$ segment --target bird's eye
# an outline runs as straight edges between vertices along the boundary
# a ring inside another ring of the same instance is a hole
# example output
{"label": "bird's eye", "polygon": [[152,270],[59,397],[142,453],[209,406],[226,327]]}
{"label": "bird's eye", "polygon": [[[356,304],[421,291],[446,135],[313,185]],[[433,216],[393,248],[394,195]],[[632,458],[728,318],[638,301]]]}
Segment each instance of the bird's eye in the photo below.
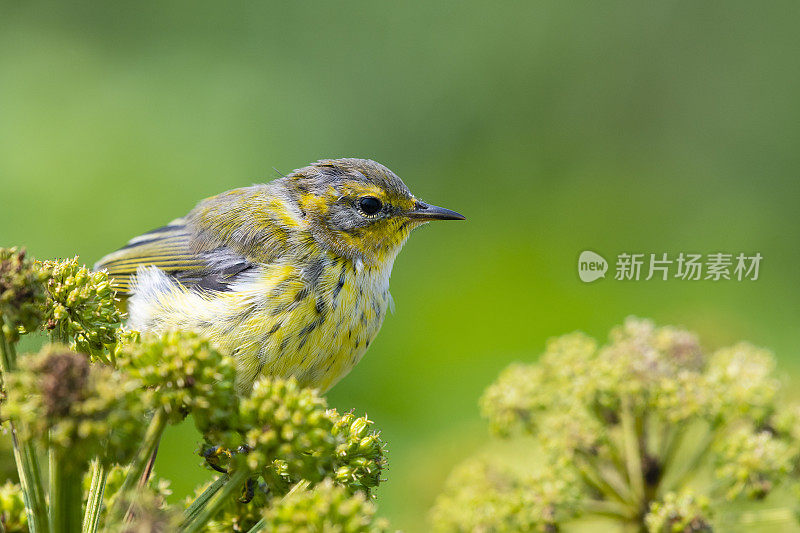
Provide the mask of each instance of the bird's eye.
{"label": "bird's eye", "polygon": [[382,203],[378,198],[367,196],[360,199],[358,204],[361,211],[365,214],[371,216],[376,214],[382,209]]}

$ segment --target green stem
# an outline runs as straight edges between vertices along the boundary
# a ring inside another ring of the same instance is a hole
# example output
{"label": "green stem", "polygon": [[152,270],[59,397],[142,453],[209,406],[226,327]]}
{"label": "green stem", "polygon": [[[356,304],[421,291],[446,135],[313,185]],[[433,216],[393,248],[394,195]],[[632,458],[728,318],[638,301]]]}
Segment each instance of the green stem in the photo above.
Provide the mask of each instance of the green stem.
{"label": "green stem", "polygon": [[575,457],[575,463],[584,481],[589,485],[593,487],[603,494],[608,500],[616,500],[624,505],[631,505],[630,495],[629,491],[625,491],[618,483],[614,483],[604,476],[600,467],[584,455]]}
{"label": "green stem", "polygon": [[215,517],[223,506],[229,502],[234,492],[241,489],[242,484],[246,481],[250,474],[249,470],[241,469],[232,473],[228,481],[206,504],[199,513],[195,514],[193,519],[184,521],[180,529],[180,533],[198,533],[211,519]]}
{"label": "green stem", "polygon": [[627,396],[622,398],[621,420],[627,472],[630,486],[638,503],[642,504],[644,501],[644,480],[642,472],[642,460],[639,446],[640,440],[636,430],[636,422],[631,411],[630,400]]}
{"label": "green stem", "polygon": [[663,486],[661,490],[662,494],[675,489],[681,486],[693,476],[697,473],[697,469],[706,457],[718,433],[715,427],[711,426],[708,429],[700,443],[689,460],[681,462],[680,467],[676,464],[669,478],[664,480]]}
{"label": "green stem", "polygon": [[51,344],[61,344],[69,347],[69,337],[62,331],[62,327],[60,325],[55,329],[51,330],[50,335],[49,334]]}
{"label": "green stem", "polygon": [[91,486],[88,494],[82,529],[82,533],[96,533],[99,524],[100,514],[102,507],[105,488],[108,475],[108,470],[98,461],[94,461],[92,468],[92,477]]}
{"label": "green stem", "polygon": [[51,448],[49,451],[50,465],[50,524],[52,533],[78,532],[81,528],[82,480],[83,474],[82,469],[77,468],[57,450]]}
{"label": "green stem", "polygon": [[662,479],[668,475],[674,466],[675,458],[679,450],[683,444],[684,438],[687,432],[688,423],[684,421],[674,426],[668,432],[668,436],[666,440],[665,445],[661,455],[662,459]]}
{"label": "green stem", "polygon": [[[162,434],[167,424],[168,419],[166,411],[162,408],[158,408],[155,412],[149,424],[142,442],[136,456],[131,464],[118,494],[132,494],[149,462],[151,457],[159,442]],[[132,496],[129,498],[118,498],[113,510],[109,515],[121,519],[124,517],[128,509],[123,507],[127,502],[131,507],[136,499]]]}
{"label": "green stem", "polygon": [[202,492],[191,504],[184,513],[184,522],[188,522],[194,520],[210,499],[230,480],[230,476],[227,473],[219,477]]}
{"label": "green stem", "polygon": [[267,526],[266,520],[265,518],[261,518],[247,533],[258,533],[266,529],[266,524]]}
{"label": "green stem", "polygon": [[[33,443],[29,441],[20,441],[17,421],[9,421],[12,440],[13,452],[25,504],[28,526],[31,533],[42,533],[49,530],[44,488],[38,460]],[[3,332],[4,321],[0,316],[0,368],[2,372],[1,377],[8,375],[16,369],[16,351],[13,343],[8,340]]]}
{"label": "green stem", "polygon": [[617,502],[602,500],[584,500],[580,505],[582,510],[588,514],[604,516],[621,520],[630,520],[633,518],[630,508]]}

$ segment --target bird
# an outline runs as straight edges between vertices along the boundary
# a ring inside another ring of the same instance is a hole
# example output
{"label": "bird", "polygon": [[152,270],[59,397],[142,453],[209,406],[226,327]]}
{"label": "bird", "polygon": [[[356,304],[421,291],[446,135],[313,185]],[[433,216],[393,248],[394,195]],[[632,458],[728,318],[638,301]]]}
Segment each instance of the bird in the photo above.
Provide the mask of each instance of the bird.
{"label": "bird", "polygon": [[234,357],[236,364],[236,389],[246,395],[258,377],[295,378],[300,385],[327,391],[355,367],[377,335],[388,310],[395,308],[388,287],[394,261],[412,231],[432,220],[466,220],[460,213],[420,201],[393,171],[371,159],[343,158],[321,160],[266,183],[233,189],[201,201],[185,216],[130,240],[124,247],[101,258],[93,268],[106,271],[117,294],[128,310],[127,326],[135,331],[160,333],[170,330],[193,330],[209,339],[218,349]]}

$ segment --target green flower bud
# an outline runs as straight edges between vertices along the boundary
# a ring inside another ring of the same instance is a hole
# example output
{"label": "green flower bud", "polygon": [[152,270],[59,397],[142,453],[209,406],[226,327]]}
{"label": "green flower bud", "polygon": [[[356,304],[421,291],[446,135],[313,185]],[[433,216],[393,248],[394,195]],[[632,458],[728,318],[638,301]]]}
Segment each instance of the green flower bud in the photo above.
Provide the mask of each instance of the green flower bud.
{"label": "green flower bud", "polygon": [[[273,496],[285,494],[294,483],[304,480],[314,484],[329,476],[344,485],[351,492],[361,491],[366,493],[381,482],[380,476],[386,464],[383,442],[372,428],[373,422],[365,417],[357,417],[351,413],[341,416],[335,410],[329,409],[317,390],[300,387],[296,379],[273,379],[264,377],[257,381],[249,397],[241,399],[237,419],[239,431],[220,434],[220,442],[208,437],[202,456],[213,456],[212,462],[219,466],[229,466],[235,469],[242,468],[261,475],[268,485]],[[213,448],[212,444],[222,447]]]}
{"label": "green flower bud", "polygon": [[351,494],[342,487],[335,484],[330,480],[325,480],[310,489],[302,484],[295,487],[283,498],[274,500],[272,505],[266,508],[263,515],[267,522],[266,530],[278,533],[307,533],[327,531],[337,531],[343,533],[376,533],[389,531],[388,524],[385,520],[375,518],[375,507],[362,493]]}
{"label": "green flower bud", "polygon": [[331,471],[337,442],[333,434],[336,418],[335,413],[328,410],[324,399],[313,389],[302,388],[294,378],[287,380],[262,378],[256,382],[250,397],[241,400],[239,419],[242,429],[243,443],[247,448],[246,467],[255,472],[272,467],[274,459],[280,459],[283,463],[275,466],[280,475],[296,479],[307,479],[313,482],[319,481],[326,471]]}
{"label": "green flower bud", "polygon": [[434,530],[443,532],[482,531],[515,532],[520,531],[556,531],[559,523],[574,516],[578,511],[579,486],[574,476],[567,470],[557,464],[535,477],[496,463],[489,459],[474,458],[468,460],[456,467],[447,480],[444,492],[437,500],[431,515]]}
{"label": "green flower bud", "polygon": [[45,284],[49,276],[48,270],[41,264],[29,260],[24,249],[10,248],[0,248],[0,325],[7,340],[12,343],[18,341],[20,331],[29,332],[36,330],[43,322],[45,314],[44,305],[46,298]]}
{"label": "green flower bud", "polygon": [[46,329],[52,332],[55,338],[69,343],[73,349],[105,361],[105,354],[115,343],[115,334],[121,323],[121,315],[116,306],[115,294],[109,283],[107,273],[103,271],[93,272],[86,267],[79,265],[76,257],[70,260],[45,262],[45,267],[52,272],[47,284]]}
{"label": "green flower bud", "polygon": [[709,532],[713,530],[709,522],[708,517],[710,512],[708,500],[704,498],[699,498],[687,492],[678,495],[673,492],[665,494],[663,500],[652,503],[649,511],[644,519],[648,533],[694,533]]}
{"label": "green flower bud", "polygon": [[106,464],[127,462],[136,450],[145,428],[145,406],[141,401],[141,383],[109,367],[90,365],[85,356],[57,345],[48,345],[38,354],[21,359],[19,371],[7,377],[7,403],[4,410],[9,418],[21,420],[26,433],[21,438],[34,438],[52,448],[59,450],[72,460],[67,463],[80,470],[96,455]]}
{"label": "green flower bud", "polygon": [[486,391],[480,401],[482,415],[489,420],[492,431],[501,436],[508,436],[517,432],[533,432],[535,428],[535,413],[544,407],[549,403],[543,393],[545,386],[545,372],[543,368],[531,365],[514,364],[505,369],[496,381]]}
{"label": "green flower bud", "polygon": [[755,499],[763,498],[797,465],[798,453],[797,448],[776,437],[769,431],[754,431],[750,428],[741,428],[725,438],[718,446],[717,467],[715,474],[726,489],[726,496],[730,501],[742,495]]}
{"label": "green flower bud", "polygon": [[377,432],[370,431],[374,423],[366,417],[356,417],[351,413],[347,413],[337,419],[333,429],[333,434],[338,442],[336,449],[336,459],[334,467],[336,481],[346,485],[352,490],[361,490],[368,494],[370,489],[378,486],[381,480],[381,473],[386,466],[385,447]]}
{"label": "green flower bud", "polygon": [[212,428],[227,427],[234,423],[238,401],[235,389],[235,365],[232,358],[222,354],[212,347],[206,339],[190,331],[170,331],[161,335],[145,334],[137,341],[138,334],[132,333],[122,333],[126,339],[115,352],[117,366],[150,390],[148,398],[153,408],[164,408],[172,424],[176,423],[192,412],[196,425],[202,433]]}
{"label": "green flower bud", "polygon": [[710,392],[711,411],[720,419],[744,416],[759,423],[767,418],[774,411],[774,402],[780,386],[779,380],[772,376],[775,366],[775,360],[771,352],[746,343],[740,343],[732,347],[719,350],[711,356],[705,376],[705,385]]}

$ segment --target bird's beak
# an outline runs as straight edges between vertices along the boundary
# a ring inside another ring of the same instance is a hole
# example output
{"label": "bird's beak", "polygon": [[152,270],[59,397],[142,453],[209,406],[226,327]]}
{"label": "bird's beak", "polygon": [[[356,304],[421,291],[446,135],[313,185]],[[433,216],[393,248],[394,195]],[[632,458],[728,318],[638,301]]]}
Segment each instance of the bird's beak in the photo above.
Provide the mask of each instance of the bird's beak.
{"label": "bird's beak", "polygon": [[405,214],[408,218],[420,220],[465,220],[464,216],[454,211],[445,208],[432,205],[419,201],[417,201],[413,209]]}

